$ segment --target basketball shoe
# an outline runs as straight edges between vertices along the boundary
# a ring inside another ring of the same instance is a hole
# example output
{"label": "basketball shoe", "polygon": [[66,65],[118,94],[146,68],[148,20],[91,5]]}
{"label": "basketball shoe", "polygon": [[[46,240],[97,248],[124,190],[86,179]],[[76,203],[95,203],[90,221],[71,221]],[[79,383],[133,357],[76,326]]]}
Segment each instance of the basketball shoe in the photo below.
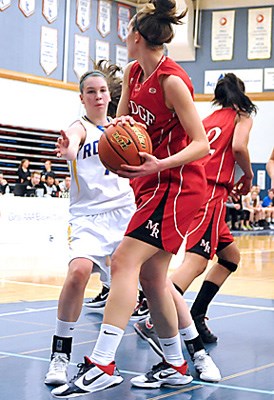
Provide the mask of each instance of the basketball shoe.
{"label": "basketball shoe", "polygon": [[[221,379],[221,375],[219,370],[208,353],[203,349],[202,350],[195,352],[192,358],[193,363],[196,370],[199,374],[200,379],[209,382],[217,382]],[[158,337],[154,328],[154,326],[150,317],[147,317],[145,320],[139,321],[134,324],[134,328],[137,334],[143,339],[147,341],[155,352],[161,357],[163,357],[163,354]]]}
{"label": "basketball shoe", "polygon": [[139,291],[138,300],[133,313],[132,314],[130,319],[131,321],[143,319],[149,315],[149,310],[147,302],[147,300],[145,297],[144,293],[141,291]]}
{"label": "basketball shoe", "polygon": [[218,368],[213,361],[209,354],[203,349],[194,353],[193,360],[194,366],[200,376],[200,379],[209,382],[219,382],[221,379],[221,374]]}
{"label": "basketball shoe", "polygon": [[85,356],[84,359],[84,363],[78,364],[79,371],[75,377],[71,379],[69,383],[54,389],[51,392],[52,396],[58,398],[71,398],[80,396],[99,391],[120,384],[123,380],[116,367],[115,363],[113,362],[107,366],[100,366],[93,363],[89,358]]}
{"label": "basketball shoe", "polygon": [[139,336],[143,339],[147,341],[156,353],[161,357],[163,357],[163,353],[160,344],[158,337],[154,328],[154,326],[150,317],[148,317],[135,323],[134,324],[134,329]]}
{"label": "basketball shoe", "polygon": [[163,361],[158,364],[153,366],[150,371],[143,375],[138,376],[131,379],[131,385],[142,388],[149,388],[172,387],[179,387],[184,386],[192,382],[193,378],[187,371],[187,364],[185,360],[184,364],[180,367],[176,367],[169,364]]}
{"label": "basketball shoe", "polygon": [[62,385],[66,383],[67,381],[67,372],[69,361],[69,359],[66,353],[60,353],[56,352],[52,355],[51,359],[48,372],[47,373],[44,382],[45,384],[54,385]]}
{"label": "basketball shoe", "polygon": [[205,343],[213,343],[217,342],[218,338],[218,337],[213,334],[208,327],[205,322],[208,318],[204,315],[206,314],[200,314],[202,315],[192,316],[192,317],[194,321],[196,328],[201,337],[202,341]]}
{"label": "basketball shoe", "polygon": [[84,305],[89,308],[94,309],[101,308],[105,306],[108,297],[109,291],[110,290],[107,286],[103,285],[102,290],[96,297],[85,302]]}

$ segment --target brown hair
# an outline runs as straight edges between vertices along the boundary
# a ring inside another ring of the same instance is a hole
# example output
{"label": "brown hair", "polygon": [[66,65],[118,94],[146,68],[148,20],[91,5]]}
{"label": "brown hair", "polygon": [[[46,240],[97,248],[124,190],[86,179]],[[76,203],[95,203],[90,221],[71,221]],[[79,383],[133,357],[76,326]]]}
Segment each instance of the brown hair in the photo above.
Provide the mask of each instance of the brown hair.
{"label": "brown hair", "polygon": [[187,9],[180,14],[177,14],[176,4],[176,0],[150,0],[133,18],[133,30],[139,32],[141,36],[145,39],[150,47],[161,46],[165,43],[170,43],[174,36],[172,24],[178,25],[182,23],[181,19],[187,14]]}

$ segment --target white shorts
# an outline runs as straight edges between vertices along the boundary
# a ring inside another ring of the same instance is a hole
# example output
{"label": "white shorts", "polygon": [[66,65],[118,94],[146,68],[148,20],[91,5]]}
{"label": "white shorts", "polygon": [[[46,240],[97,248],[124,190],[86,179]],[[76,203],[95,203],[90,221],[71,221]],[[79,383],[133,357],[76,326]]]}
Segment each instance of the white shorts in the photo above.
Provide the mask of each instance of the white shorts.
{"label": "white shorts", "polygon": [[76,258],[86,258],[93,261],[94,265],[92,273],[100,272],[102,283],[110,284],[110,258],[113,253],[123,238],[127,226],[136,208],[134,204],[132,205],[104,213],[90,216],[79,216],[71,218],[69,222],[68,238],[69,244],[69,261],[70,261]]}

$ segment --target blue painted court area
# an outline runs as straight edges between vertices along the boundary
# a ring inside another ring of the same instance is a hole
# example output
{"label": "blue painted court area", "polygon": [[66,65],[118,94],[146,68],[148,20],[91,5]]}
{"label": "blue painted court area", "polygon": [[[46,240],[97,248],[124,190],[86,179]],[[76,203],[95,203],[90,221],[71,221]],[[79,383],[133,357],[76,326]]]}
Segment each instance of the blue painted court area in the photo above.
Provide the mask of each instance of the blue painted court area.
{"label": "blue painted court area", "polygon": [[[194,377],[192,384],[180,389],[172,389],[168,388],[147,390],[131,388],[130,377],[146,372],[152,365],[162,360],[150,349],[149,345],[136,335],[133,328],[133,322],[129,324],[117,354],[116,362],[121,374],[124,378],[124,382],[118,386],[104,391],[80,397],[89,400],[141,400],[145,399],[200,400],[266,400],[274,399],[274,301],[235,296],[217,295],[210,308],[208,325],[219,338],[218,343],[207,347],[209,352],[220,369],[223,377],[222,381],[216,384],[203,382],[199,380],[191,362],[188,358],[190,371]],[[25,302],[0,305],[0,400],[51,400],[50,388],[43,383],[50,354],[51,337],[54,332],[57,304],[56,300],[44,302]],[[71,378],[77,371],[77,363],[82,361],[83,354],[90,355],[99,331],[102,315],[89,313],[84,307],[75,335],[73,353],[69,371]],[[190,292],[185,297],[190,303],[195,294]]]}

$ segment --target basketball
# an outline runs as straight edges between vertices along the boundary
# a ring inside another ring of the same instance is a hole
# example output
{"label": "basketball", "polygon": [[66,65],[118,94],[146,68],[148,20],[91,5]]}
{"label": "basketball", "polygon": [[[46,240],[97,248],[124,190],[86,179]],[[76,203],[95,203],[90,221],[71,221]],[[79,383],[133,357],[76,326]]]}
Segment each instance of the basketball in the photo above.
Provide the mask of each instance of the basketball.
{"label": "basketball", "polygon": [[125,164],[134,166],[138,166],[142,164],[144,160],[140,157],[139,152],[146,152],[150,154],[152,153],[152,143],[149,135],[145,129],[140,125],[136,123],[133,126],[128,123],[124,125],[120,123],[114,126],[112,125],[105,129],[100,138],[98,146],[99,157],[103,165],[109,170],[115,173],[119,170],[121,164]]}

